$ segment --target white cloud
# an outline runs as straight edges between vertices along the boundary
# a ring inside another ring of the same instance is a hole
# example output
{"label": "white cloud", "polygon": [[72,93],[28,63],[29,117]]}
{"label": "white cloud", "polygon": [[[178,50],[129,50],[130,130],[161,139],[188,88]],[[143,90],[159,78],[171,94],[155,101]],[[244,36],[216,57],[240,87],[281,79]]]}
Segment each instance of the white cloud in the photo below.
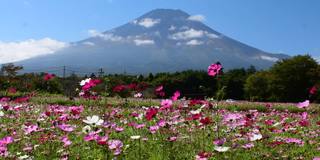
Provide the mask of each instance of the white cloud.
{"label": "white cloud", "polygon": [[160,23],[160,19],[145,18],[143,19],[138,22],[136,20],[132,22],[134,23],[144,27],[148,28],[152,27],[157,24]]}
{"label": "white cloud", "polygon": [[111,41],[115,42],[122,41],[123,39],[123,37],[115,35],[111,33],[102,33],[96,30],[92,29],[90,30],[88,30],[88,32],[89,36],[94,37],[99,37],[107,41]]}
{"label": "white cloud", "polygon": [[205,21],[205,16],[199,14],[197,15],[193,15],[188,17],[188,20],[201,22]]}
{"label": "white cloud", "polygon": [[178,32],[172,35],[170,38],[176,40],[184,40],[194,38],[199,38],[203,37],[205,33],[203,32],[205,31],[200,30],[196,30],[192,28],[190,29],[182,32]]}
{"label": "white cloud", "polygon": [[279,59],[275,57],[263,56],[264,55],[260,56],[261,59],[270,61],[275,62],[279,60]]}
{"label": "white cloud", "polygon": [[5,63],[14,62],[30,58],[41,55],[51,54],[61,49],[69,46],[69,44],[64,42],[59,41],[48,38],[44,38],[42,39],[37,40],[31,39],[27,40],[18,42],[1,42],[0,40],[0,63]]}
{"label": "white cloud", "polygon": [[179,32],[175,33],[169,36],[170,39],[177,40],[186,40],[196,38],[201,38],[205,36],[209,37],[210,38],[219,38],[219,36],[212,33],[208,33],[207,31],[200,30],[196,30],[192,28],[181,32]]}
{"label": "white cloud", "polygon": [[95,43],[91,42],[84,42],[81,44],[85,45],[90,46],[95,46]]}
{"label": "white cloud", "polygon": [[154,40],[150,40],[146,39],[146,40],[139,39],[135,39],[134,42],[137,46],[146,45],[150,45],[154,44]]}
{"label": "white cloud", "polygon": [[171,31],[173,31],[177,28],[175,26],[171,25],[168,30]]}
{"label": "white cloud", "polygon": [[185,44],[187,45],[194,46],[198,45],[202,45],[204,43],[202,41],[196,40],[194,39],[189,41]]}
{"label": "white cloud", "polygon": [[211,33],[210,34],[208,33],[207,35],[208,37],[213,39],[218,38],[219,38],[219,36],[215,34]]}

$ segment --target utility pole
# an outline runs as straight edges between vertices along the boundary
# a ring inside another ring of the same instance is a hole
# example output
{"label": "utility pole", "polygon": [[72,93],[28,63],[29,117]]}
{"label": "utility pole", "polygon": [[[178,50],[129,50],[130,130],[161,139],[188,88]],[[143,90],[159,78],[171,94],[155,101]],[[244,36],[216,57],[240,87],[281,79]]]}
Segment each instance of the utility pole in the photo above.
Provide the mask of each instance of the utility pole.
{"label": "utility pole", "polygon": [[63,78],[67,77],[66,76],[66,66],[63,66]]}
{"label": "utility pole", "polygon": [[103,68],[100,68],[98,74],[99,72],[99,77],[103,77],[104,73]]}

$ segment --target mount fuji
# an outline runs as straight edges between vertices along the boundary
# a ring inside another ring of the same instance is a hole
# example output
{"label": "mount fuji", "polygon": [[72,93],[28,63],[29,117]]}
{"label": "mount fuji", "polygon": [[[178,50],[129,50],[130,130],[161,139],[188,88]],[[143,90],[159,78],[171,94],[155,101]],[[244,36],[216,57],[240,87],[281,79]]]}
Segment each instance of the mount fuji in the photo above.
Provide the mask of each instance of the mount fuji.
{"label": "mount fuji", "polygon": [[283,54],[271,54],[245,44],[224,35],[212,29],[208,26],[201,22],[201,17],[191,16],[185,12],[180,10],[166,9],[155,9],[123,25],[104,32],[90,31],[91,37],[86,39],[71,43],[66,47],[54,53],[31,58],[15,63],[19,65],[23,65],[26,70],[38,69],[55,66],[69,66],[93,68],[105,68],[107,73],[121,73],[140,74],[162,72],[172,72],[190,69],[197,70],[206,70],[209,65],[218,61],[227,69],[254,66],[259,69],[263,69],[271,67],[276,61],[290,57]]}

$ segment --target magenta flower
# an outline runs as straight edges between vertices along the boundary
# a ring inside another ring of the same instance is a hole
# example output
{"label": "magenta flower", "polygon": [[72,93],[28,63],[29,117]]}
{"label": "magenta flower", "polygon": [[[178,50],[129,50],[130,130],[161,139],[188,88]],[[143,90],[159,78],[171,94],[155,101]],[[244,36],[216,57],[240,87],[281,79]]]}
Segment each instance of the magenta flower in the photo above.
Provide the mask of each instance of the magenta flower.
{"label": "magenta flower", "polygon": [[42,78],[46,81],[48,81],[54,78],[56,76],[53,74],[45,73],[44,77]]}
{"label": "magenta flower", "polygon": [[0,146],[5,146],[13,142],[14,141],[13,137],[9,136],[7,136],[1,139],[0,140]]}
{"label": "magenta flower", "polygon": [[314,87],[310,88],[309,93],[310,94],[312,95],[316,94],[317,90],[317,87],[316,86],[312,86]]}
{"label": "magenta flower", "polygon": [[157,115],[158,111],[158,109],[154,108],[149,108],[146,112],[145,116],[148,121],[149,121]]}
{"label": "magenta flower", "polygon": [[106,145],[107,143],[107,141],[109,137],[107,136],[101,136],[103,137],[98,137],[97,139],[97,143],[100,145]]}
{"label": "magenta flower", "polygon": [[170,108],[171,107],[173,103],[172,100],[166,99],[167,100],[163,100],[162,99],[161,104],[162,108],[161,106],[160,110],[164,110]]}
{"label": "magenta flower", "polygon": [[180,96],[181,95],[179,91],[176,91],[172,97],[173,102],[174,101],[178,100],[178,99]]}
{"label": "magenta flower", "polygon": [[208,74],[209,76],[213,76],[213,77],[220,73],[221,69],[222,69],[222,65],[218,62],[214,64],[211,64],[208,68]]}

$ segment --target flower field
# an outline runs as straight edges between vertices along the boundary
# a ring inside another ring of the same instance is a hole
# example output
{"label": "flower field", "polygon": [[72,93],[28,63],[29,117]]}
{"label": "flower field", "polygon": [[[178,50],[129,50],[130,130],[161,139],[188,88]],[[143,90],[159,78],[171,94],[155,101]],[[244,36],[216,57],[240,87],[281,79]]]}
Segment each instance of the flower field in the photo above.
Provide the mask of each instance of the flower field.
{"label": "flower field", "polygon": [[[216,99],[187,99],[181,96],[180,90],[175,91],[171,97],[163,98],[166,94],[163,85],[157,86],[153,92],[162,99],[150,99],[144,98],[140,88],[135,85],[118,85],[113,90],[118,91],[128,88],[137,88],[131,98],[121,98],[101,96],[93,89],[101,83],[101,79],[87,78],[79,83],[79,97],[68,98],[61,95],[45,94],[33,92],[20,97],[1,97],[0,102],[0,158],[5,159],[115,159],[123,160],[134,159],[169,160],[175,159],[179,160],[192,159],[200,160],[215,159],[307,159],[320,160],[320,106],[316,104],[311,104],[309,100],[298,103],[267,103],[225,100],[217,94]],[[219,62],[208,66],[208,76],[218,77],[221,72],[222,67]],[[45,74],[43,79],[47,82],[56,77],[50,74]],[[10,88],[7,93],[16,94],[16,89]],[[314,94],[318,88],[312,88],[310,95]]]}
{"label": "flower field", "polygon": [[[98,105],[93,105],[96,101],[89,106],[70,106],[41,104],[37,102],[21,103],[14,103],[2,100],[0,107],[0,123],[1,127],[0,138],[0,157],[4,159],[315,159],[320,156],[320,119],[317,105],[310,105],[306,108],[288,111],[279,109],[279,104],[260,104],[260,111],[250,108],[244,108],[251,103],[241,102],[220,102],[205,100],[178,100],[174,102],[170,100],[154,101],[154,106],[134,106],[140,103],[129,103],[126,107],[125,103]],[[237,110],[226,106],[240,106]],[[294,107],[294,104],[281,104],[286,105]]]}

